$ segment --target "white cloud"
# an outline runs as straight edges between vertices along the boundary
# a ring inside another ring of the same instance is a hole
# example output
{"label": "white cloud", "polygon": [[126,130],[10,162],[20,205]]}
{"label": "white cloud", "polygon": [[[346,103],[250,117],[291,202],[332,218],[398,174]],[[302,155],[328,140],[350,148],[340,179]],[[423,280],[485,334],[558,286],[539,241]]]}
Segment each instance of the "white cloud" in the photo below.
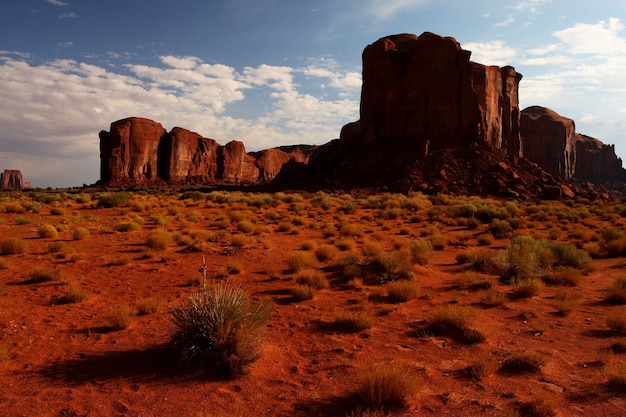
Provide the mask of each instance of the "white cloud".
{"label": "white cloud", "polygon": [[79,15],[74,12],[67,12],[69,13],[65,13],[59,16],[60,19],[73,18],[77,18],[78,16]]}
{"label": "white cloud", "polygon": [[366,13],[377,19],[386,20],[390,19],[400,13],[409,9],[417,7],[431,2],[434,0],[389,0],[385,1],[375,0],[368,0],[370,1],[362,6]]}
{"label": "white cloud", "polygon": [[462,48],[471,51],[471,60],[486,65],[500,65],[498,66],[510,65],[515,62],[518,52],[516,49],[509,46],[503,41],[495,40],[497,41],[481,42],[471,42],[462,45]]}
{"label": "white cloud", "polygon": [[48,3],[55,6],[60,7],[68,6],[70,4],[59,0],[46,0],[47,2]]}
{"label": "white cloud", "polygon": [[[250,151],[276,146],[301,143],[320,144],[337,137],[342,125],[358,118],[357,73],[335,71],[308,75],[329,81],[324,97],[313,96],[302,91],[297,79],[304,77],[308,69],[265,65],[244,68],[242,72],[222,64],[207,64],[195,57],[161,57],[162,66],[127,65],[128,76],[103,67],[73,60],[61,59],[34,65],[16,53],[0,55],[0,146],[0,166],[21,169],[26,179],[33,181],[35,186],[69,186],[95,182],[99,175],[99,130],[108,130],[111,122],[130,116],[147,117],[160,123],[168,130],[175,126],[181,126],[215,139],[223,144],[233,139],[242,140]],[[228,109],[235,104],[245,107],[246,118],[232,116]]]}
{"label": "white cloud", "polygon": [[619,36],[619,32],[623,31],[624,27],[619,18],[612,17],[607,21],[603,20],[593,24],[578,23],[572,27],[554,32],[553,35],[562,41],[570,53],[575,54],[604,55],[609,55],[622,54],[626,48],[626,39]]}

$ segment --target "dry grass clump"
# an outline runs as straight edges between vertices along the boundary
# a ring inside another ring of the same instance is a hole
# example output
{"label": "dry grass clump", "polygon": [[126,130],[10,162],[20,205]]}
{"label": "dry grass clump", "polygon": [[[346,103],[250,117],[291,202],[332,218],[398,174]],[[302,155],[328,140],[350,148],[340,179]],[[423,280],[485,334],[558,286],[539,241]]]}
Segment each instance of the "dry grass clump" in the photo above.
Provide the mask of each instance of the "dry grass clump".
{"label": "dry grass clump", "polygon": [[428,330],[434,333],[448,336],[456,340],[461,343],[468,344],[473,344],[483,342],[486,338],[482,333],[470,327],[476,318],[477,314],[476,310],[469,307],[454,305],[446,305],[437,309],[435,316],[431,319]]}
{"label": "dry grass clump", "polygon": [[49,281],[62,281],[63,274],[61,270],[57,269],[55,270],[47,268],[35,268],[28,275],[31,282],[35,283],[39,283]]}
{"label": "dry grass clump", "polygon": [[25,253],[28,250],[29,246],[26,240],[19,238],[11,237],[0,241],[0,252],[5,255]]}
{"label": "dry grass clump", "polygon": [[514,297],[517,298],[530,298],[538,295],[544,290],[544,285],[542,281],[538,279],[529,279],[524,281],[520,281],[514,284],[513,283]]}
{"label": "dry grass clump", "polygon": [[614,331],[621,333],[626,333],[626,316],[620,313],[612,313],[606,317],[606,323],[609,328]]}
{"label": "dry grass clump", "polygon": [[467,265],[468,269],[478,272],[489,274],[493,273],[496,274],[500,274],[503,269],[503,264],[497,252],[485,250],[479,250],[477,251],[463,251],[457,254],[455,258],[458,264],[462,264]]}
{"label": "dry grass clump", "polygon": [[340,229],[340,231],[341,235],[346,236],[353,236],[358,237],[363,236],[364,232],[361,226],[357,224],[347,223],[349,224],[344,224]]}
{"label": "dry grass clump", "polygon": [[607,292],[605,299],[606,302],[612,304],[622,305],[626,304],[626,276],[621,276],[616,278],[611,288]]}
{"label": "dry grass clump", "polygon": [[121,222],[115,226],[115,230],[119,232],[126,232],[135,231],[141,229],[141,225],[135,222]]}
{"label": "dry grass clump", "polygon": [[492,288],[497,284],[494,278],[481,274],[475,271],[465,271],[459,274],[458,274],[455,281],[458,287],[472,291],[485,290]]}
{"label": "dry grass clump", "polygon": [[484,379],[495,372],[497,368],[497,363],[492,357],[488,356],[479,356],[474,359],[472,363],[466,368],[463,371],[468,377],[474,380],[480,381]]}
{"label": "dry grass clump", "polygon": [[358,309],[359,310],[351,309],[343,309],[336,312],[334,318],[333,326],[337,331],[349,333],[358,332],[371,328],[375,321],[374,317],[369,311]]}
{"label": "dry grass clump", "polygon": [[234,275],[239,274],[244,271],[244,266],[242,262],[236,259],[232,259],[227,262],[226,267],[228,273]]}
{"label": "dry grass clump", "polygon": [[50,224],[43,224],[39,226],[38,225],[37,232],[38,236],[42,238],[53,238],[57,237],[58,233],[57,229],[52,225]]}
{"label": "dry grass clump", "polygon": [[505,304],[507,300],[505,294],[495,288],[491,288],[486,291],[484,295],[481,297],[480,302],[484,307],[494,307],[501,306]]}
{"label": "dry grass clump", "polygon": [[161,300],[151,297],[143,298],[136,301],[137,314],[141,316],[144,315],[148,315],[156,312],[160,309],[162,304]]}
{"label": "dry grass clump", "polygon": [[626,388],[626,363],[619,361],[611,361],[604,365],[603,371],[609,385],[615,388],[622,390]]}
{"label": "dry grass clump", "polygon": [[425,240],[416,240],[410,243],[409,248],[413,262],[418,264],[424,266],[428,264],[433,255],[433,245],[431,241]]}
{"label": "dry grass clump", "polygon": [[133,260],[131,256],[126,254],[127,255],[122,255],[116,258],[110,260],[107,264],[109,266],[121,266],[130,264]]}
{"label": "dry grass clump", "polygon": [[384,249],[381,243],[377,241],[371,240],[367,240],[362,244],[362,248],[361,249],[364,256],[371,257],[375,257],[381,253],[382,253]]}
{"label": "dry grass clump", "polygon": [[477,242],[479,246],[491,246],[493,243],[495,239],[493,235],[489,233],[484,233],[486,234],[482,234],[477,237]]}
{"label": "dry grass clump", "polygon": [[228,239],[231,245],[240,248],[248,246],[252,242],[252,238],[249,236],[241,234],[233,234],[228,237]]}
{"label": "dry grass clump", "polygon": [[65,303],[77,303],[85,300],[89,298],[90,293],[79,285],[75,284],[70,284],[65,290],[62,300]]}
{"label": "dry grass clump", "polygon": [[317,292],[315,288],[309,285],[303,284],[296,284],[289,290],[292,297],[298,301],[302,301],[309,300],[314,298]]}
{"label": "dry grass clump", "polygon": [[251,233],[255,231],[256,230],[256,226],[251,222],[249,221],[243,220],[238,222],[236,226],[237,230],[238,230],[243,233]]}
{"label": "dry grass clump", "polygon": [[315,256],[317,257],[318,261],[322,262],[331,261],[337,257],[339,253],[339,250],[335,245],[325,244],[320,246],[315,249]]}
{"label": "dry grass clump", "polygon": [[295,273],[303,269],[310,268],[317,264],[317,259],[310,254],[311,253],[298,251],[289,255],[287,259],[287,263],[290,270]]}
{"label": "dry grass clump", "polygon": [[558,416],[557,407],[558,409],[558,401],[556,397],[547,393],[538,393],[533,396],[531,401],[522,405],[520,408],[520,412],[523,416],[536,417],[554,417]]}
{"label": "dry grass clump", "polygon": [[378,363],[361,369],[358,375],[357,382],[357,393],[367,406],[380,410],[397,408],[405,406],[418,388],[418,381],[411,368],[397,364],[391,363]]}
{"label": "dry grass clump", "polygon": [[105,318],[111,327],[116,330],[121,330],[129,327],[134,319],[134,314],[130,307],[125,305],[114,305],[111,309]]}
{"label": "dry grass clump", "polygon": [[435,234],[429,237],[430,243],[431,243],[434,250],[443,250],[448,243],[448,239],[445,235],[441,234]]}
{"label": "dry grass clump", "polygon": [[388,296],[389,300],[392,302],[405,302],[416,298],[420,296],[421,292],[421,288],[416,282],[408,280],[398,280],[386,284],[385,286]]}
{"label": "dry grass clump", "polygon": [[317,290],[328,288],[329,284],[328,280],[322,272],[318,270],[302,270],[296,275],[295,280],[296,285],[307,285]]}
{"label": "dry grass clump", "polygon": [[340,251],[352,251],[356,248],[357,244],[353,239],[347,238],[343,238],[339,240],[338,240],[335,245]]}
{"label": "dry grass clump", "polygon": [[565,286],[574,287],[578,285],[583,279],[583,275],[581,271],[577,269],[571,267],[565,266],[558,266],[554,271],[550,272],[542,277],[542,280],[546,283],[550,285]]}
{"label": "dry grass clump", "polygon": [[78,227],[74,230],[73,235],[73,239],[76,240],[82,240],[90,236],[90,231],[86,228],[82,227]]}
{"label": "dry grass clump", "polygon": [[168,247],[173,243],[173,238],[171,233],[165,230],[159,229],[150,232],[147,237],[146,242],[147,247],[153,250],[164,250]]}
{"label": "dry grass clump", "polygon": [[221,284],[215,287],[191,294],[186,302],[172,308],[172,321],[176,328],[173,338],[174,344],[178,349],[184,361],[216,367],[232,378],[245,373],[245,368],[260,357],[260,349],[263,331],[273,309],[272,302],[252,303],[248,294],[240,288]]}
{"label": "dry grass clump", "polygon": [[561,316],[567,316],[572,312],[579,306],[580,302],[581,296],[579,292],[569,291],[560,291],[555,295],[553,304],[557,311],[557,314]]}
{"label": "dry grass clump", "polygon": [[544,358],[535,352],[528,352],[524,351],[512,354],[506,359],[505,359],[500,368],[500,372],[508,374],[515,374],[538,373],[545,364],[546,362]]}
{"label": "dry grass clump", "polygon": [[405,249],[386,252],[380,252],[376,257],[376,263],[382,270],[382,277],[383,281],[393,281],[399,279],[409,279],[413,277],[414,273],[412,263],[411,253]]}

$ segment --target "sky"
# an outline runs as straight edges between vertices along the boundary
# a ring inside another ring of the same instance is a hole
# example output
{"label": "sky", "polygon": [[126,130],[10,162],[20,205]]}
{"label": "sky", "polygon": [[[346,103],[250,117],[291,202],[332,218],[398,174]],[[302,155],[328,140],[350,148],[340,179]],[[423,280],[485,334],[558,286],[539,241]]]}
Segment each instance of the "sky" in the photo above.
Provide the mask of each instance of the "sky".
{"label": "sky", "polygon": [[34,187],[69,187],[95,183],[99,178],[100,157],[98,131],[109,130],[111,122],[131,116],[145,117],[160,122],[167,131],[178,125],[225,144],[233,139],[243,141],[248,151],[293,144],[322,144],[338,137],[342,125],[358,120],[361,83],[361,53],[366,46],[389,34],[430,32],[456,38],[463,48],[472,51],[471,60],[488,65],[510,65],[523,75],[519,91],[521,108],[539,104],[575,120],[577,131],[614,145],[618,155],[626,161],[626,2],[611,0],[580,1],[574,0],[282,0],[3,0],[0,4],[0,169],[19,169]]}

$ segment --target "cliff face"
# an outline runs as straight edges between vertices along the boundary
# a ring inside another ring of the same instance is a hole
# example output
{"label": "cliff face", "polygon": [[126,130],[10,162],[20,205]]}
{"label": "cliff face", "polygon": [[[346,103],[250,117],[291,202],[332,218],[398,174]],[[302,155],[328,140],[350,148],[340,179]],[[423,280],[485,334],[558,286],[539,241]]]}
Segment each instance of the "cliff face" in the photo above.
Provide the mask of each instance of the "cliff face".
{"label": "cliff face", "polygon": [[177,126],[168,132],[157,122],[142,118],[132,117],[111,123],[110,132],[100,131],[101,166],[101,183],[134,184],[147,184],[162,181],[170,183],[214,183],[237,184],[266,183],[271,181],[278,173],[284,164],[293,159],[306,164],[309,155],[315,147],[297,146],[289,148],[287,152],[274,148],[255,153],[247,153],[242,142],[232,141],[222,147],[216,141]]}
{"label": "cliff face", "polygon": [[626,180],[626,172],[622,166],[622,161],[615,153],[614,145],[605,145],[600,140],[584,135],[576,134],[576,170],[575,174],[577,179],[594,183],[609,181],[622,181]]}
{"label": "cliff face", "polygon": [[377,141],[405,147],[406,143],[412,143],[415,148],[456,146],[481,141],[515,155],[520,155],[518,86],[522,76],[511,67],[488,67],[470,61],[470,52],[463,50],[454,38],[439,36],[428,32],[419,36],[404,34],[385,37],[366,47],[363,53],[363,83],[361,101],[361,132],[360,145],[367,145]]}
{"label": "cliff face", "polygon": [[22,173],[18,170],[9,169],[5,169],[4,172],[0,173],[0,190],[17,190],[28,189],[32,188],[30,182],[24,182]]}

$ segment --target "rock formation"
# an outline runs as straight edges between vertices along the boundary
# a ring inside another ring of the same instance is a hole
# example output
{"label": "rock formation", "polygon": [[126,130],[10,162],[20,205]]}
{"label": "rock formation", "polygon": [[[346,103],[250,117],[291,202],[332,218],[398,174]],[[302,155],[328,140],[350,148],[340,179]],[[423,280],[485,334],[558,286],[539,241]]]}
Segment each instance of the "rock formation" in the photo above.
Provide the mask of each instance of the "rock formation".
{"label": "rock formation", "polygon": [[32,188],[31,183],[23,181],[23,177],[21,171],[17,170],[9,169],[5,169],[4,172],[0,173],[0,189],[5,190],[17,190],[28,189]]}
{"label": "rock formation", "polygon": [[575,175],[577,179],[594,183],[600,183],[608,181],[622,181],[626,180],[626,172],[622,166],[622,161],[615,153],[615,149],[614,145],[605,145],[600,140],[581,134],[576,134],[576,170]]}
{"label": "rock formation", "polygon": [[136,184],[140,185],[158,182],[195,184],[202,183],[245,184],[268,183],[279,173],[283,165],[292,159],[301,163],[306,163],[310,154],[317,147],[304,145],[282,148],[274,148],[254,153],[247,153],[242,142],[232,141],[223,146],[219,145],[216,141],[179,127],[175,127],[168,133],[159,123],[145,118],[132,117],[111,123],[110,132],[100,131],[101,169],[101,183],[118,184]]}

